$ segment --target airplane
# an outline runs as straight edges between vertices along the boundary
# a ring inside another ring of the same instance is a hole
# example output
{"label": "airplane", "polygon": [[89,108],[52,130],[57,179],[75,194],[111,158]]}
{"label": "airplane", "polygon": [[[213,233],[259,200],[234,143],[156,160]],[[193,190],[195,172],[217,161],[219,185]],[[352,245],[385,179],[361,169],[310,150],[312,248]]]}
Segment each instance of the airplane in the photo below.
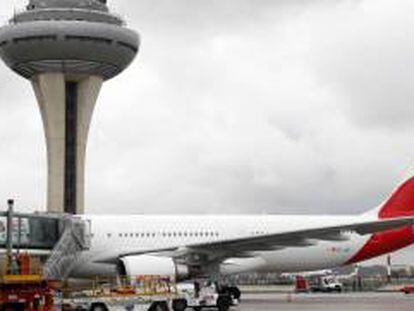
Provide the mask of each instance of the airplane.
{"label": "airplane", "polygon": [[[68,277],[76,279],[87,279],[114,276],[170,276],[177,281],[207,278],[218,280],[220,276],[248,272],[270,272],[281,273],[323,270],[341,266],[351,265],[404,248],[414,243],[414,171],[383,203],[365,213],[356,215],[313,216],[299,215],[126,215],[75,215],[88,226],[89,247],[78,255],[66,261]],[[236,299],[240,298],[240,290],[236,287],[227,286],[228,294]],[[34,253],[47,256],[51,251],[45,250]]]}
{"label": "airplane", "polygon": [[293,272],[319,270],[353,264],[402,249],[414,243],[414,172],[393,192],[387,200],[374,209],[362,214],[344,216],[256,215],[172,215],[100,216],[84,215],[78,216],[90,224],[91,247],[81,255],[71,272],[71,276],[82,278],[93,276],[124,275],[128,276],[145,275],[172,275],[178,280],[191,279],[203,276],[215,276],[249,272]]}

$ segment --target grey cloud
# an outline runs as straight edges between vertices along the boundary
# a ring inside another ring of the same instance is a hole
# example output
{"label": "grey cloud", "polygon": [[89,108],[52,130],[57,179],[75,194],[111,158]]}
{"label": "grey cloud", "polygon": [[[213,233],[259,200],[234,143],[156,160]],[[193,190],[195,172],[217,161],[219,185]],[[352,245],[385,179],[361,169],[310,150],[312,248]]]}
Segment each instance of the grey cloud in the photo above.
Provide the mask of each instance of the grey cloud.
{"label": "grey cloud", "polygon": [[395,6],[389,6],[386,1],[365,1],[360,7],[320,14],[320,20],[311,24],[311,33],[314,41],[312,47],[313,53],[310,61],[316,68],[315,72],[322,82],[338,92],[338,101],[343,107],[344,111],[358,126],[367,127],[379,127],[387,129],[404,130],[411,127],[414,116],[414,92],[412,86],[414,71],[413,51],[414,47],[413,36],[414,23],[410,17],[414,12],[414,4],[410,1],[399,1]]}

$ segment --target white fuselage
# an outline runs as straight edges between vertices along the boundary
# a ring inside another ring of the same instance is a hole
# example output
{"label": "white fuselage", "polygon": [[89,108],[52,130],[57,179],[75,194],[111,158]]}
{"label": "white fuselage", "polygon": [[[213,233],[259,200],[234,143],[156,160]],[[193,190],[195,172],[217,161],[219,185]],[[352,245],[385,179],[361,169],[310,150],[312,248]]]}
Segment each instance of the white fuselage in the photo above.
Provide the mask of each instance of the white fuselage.
{"label": "white fuselage", "polygon": [[[105,263],[106,258],[112,258],[118,254],[146,252],[150,250],[186,247],[199,243],[223,241],[231,239],[293,231],[304,229],[317,228],[328,225],[333,226],[340,225],[350,221],[360,219],[361,215],[355,216],[270,216],[266,215],[258,216],[253,215],[231,216],[164,216],[158,215],[150,216],[139,215],[135,216],[82,216],[90,223],[91,237],[91,249],[82,254],[82,258],[73,271],[74,276],[106,275],[116,273],[116,264]],[[315,270],[343,265],[351,259],[365,244],[369,240],[370,235],[362,236],[349,232],[347,241],[318,241],[315,245],[306,247],[297,247],[290,245],[281,245],[280,249],[269,251],[255,251],[250,258],[229,258],[221,266],[221,273],[228,274],[252,271],[264,271],[287,272]]]}

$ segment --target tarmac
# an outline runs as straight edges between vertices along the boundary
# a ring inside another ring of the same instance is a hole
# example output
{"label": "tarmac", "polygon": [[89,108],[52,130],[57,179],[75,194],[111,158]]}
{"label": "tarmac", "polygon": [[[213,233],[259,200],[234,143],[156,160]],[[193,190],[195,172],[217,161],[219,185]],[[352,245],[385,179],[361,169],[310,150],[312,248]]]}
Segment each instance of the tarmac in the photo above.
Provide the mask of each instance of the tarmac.
{"label": "tarmac", "polygon": [[410,311],[414,310],[414,295],[406,295],[402,293],[361,293],[327,294],[278,294],[264,293],[262,294],[246,294],[242,296],[242,301],[240,305],[231,309],[233,311],[255,311],[306,310],[329,311],[333,310],[338,311],[388,311],[392,310],[405,311]]}

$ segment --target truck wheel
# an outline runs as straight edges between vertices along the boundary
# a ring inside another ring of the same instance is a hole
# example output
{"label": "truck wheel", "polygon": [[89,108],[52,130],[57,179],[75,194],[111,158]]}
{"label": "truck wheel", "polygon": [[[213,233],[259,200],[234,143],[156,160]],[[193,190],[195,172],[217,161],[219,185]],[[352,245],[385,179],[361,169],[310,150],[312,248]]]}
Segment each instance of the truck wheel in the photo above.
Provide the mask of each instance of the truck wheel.
{"label": "truck wheel", "polygon": [[92,311],[109,311],[107,307],[104,303],[93,303],[90,308],[89,310]]}
{"label": "truck wheel", "polygon": [[241,294],[241,292],[239,288],[234,286],[222,286],[220,291],[218,292],[221,294],[227,294],[231,296],[231,298],[238,300],[240,300]]}
{"label": "truck wheel", "polygon": [[17,311],[21,311],[25,310],[25,308],[24,304],[20,303],[7,303],[2,305],[2,310],[6,310],[6,311],[10,310]]}
{"label": "truck wheel", "polygon": [[228,295],[220,295],[220,296],[217,301],[217,306],[219,311],[228,311],[231,305],[232,301],[231,302],[231,297]]}
{"label": "truck wheel", "polygon": [[168,305],[164,302],[154,302],[148,310],[149,311],[169,311],[169,309]]}
{"label": "truck wheel", "polygon": [[239,288],[237,287],[229,287],[228,290],[232,298],[239,300],[240,300],[241,296],[241,292]]}
{"label": "truck wheel", "polygon": [[177,299],[173,301],[172,306],[173,310],[176,311],[184,311],[187,307],[187,301],[184,299]]}
{"label": "truck wheel", "polygon": [[228,286],[230,287],[226,287],[224,291],[224,294],[229,294],[231,298],[236,299],[234,300],[240,301],[241,293],[239,288],[235,286]]}

